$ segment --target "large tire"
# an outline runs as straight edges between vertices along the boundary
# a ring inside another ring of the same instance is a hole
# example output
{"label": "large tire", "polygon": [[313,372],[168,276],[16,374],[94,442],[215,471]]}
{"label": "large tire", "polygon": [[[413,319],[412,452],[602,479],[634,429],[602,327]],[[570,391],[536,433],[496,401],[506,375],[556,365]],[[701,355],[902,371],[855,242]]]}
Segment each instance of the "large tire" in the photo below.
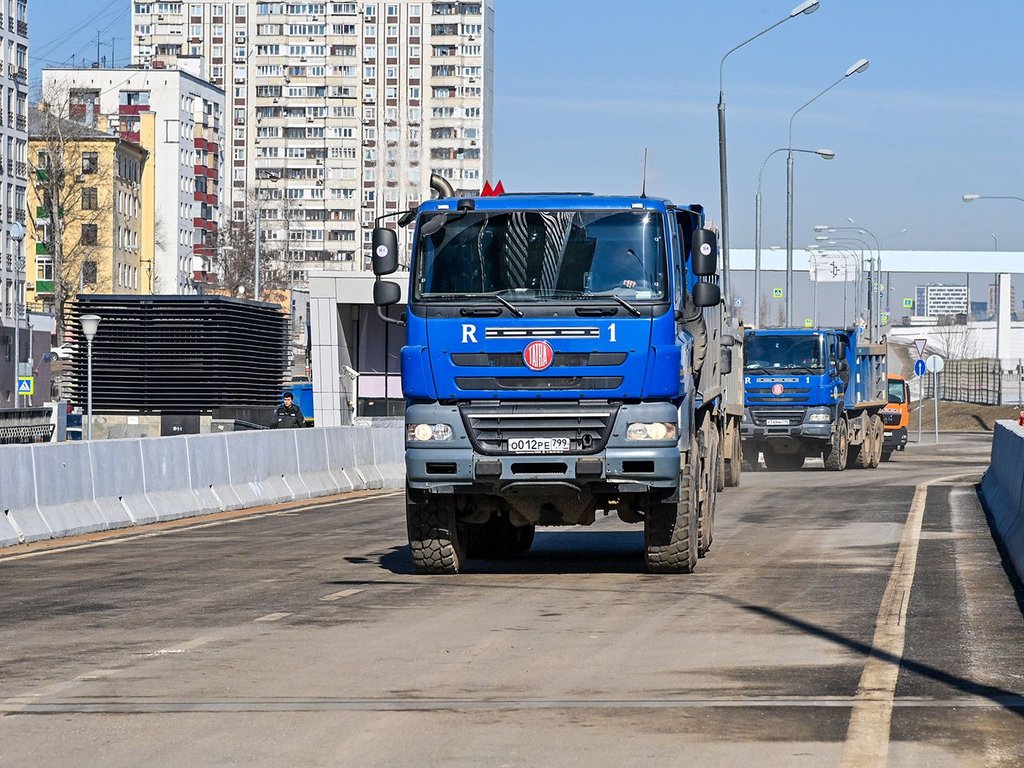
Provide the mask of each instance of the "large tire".
{"label": "large tire", "polygon": [[698,558],[705,557],[711,546],[713,540],[714,522],[719,484],[722,448],[719,438],[720,434],[717,428],[713,426],[710,432],[712,439],[712,444],[709,458],[706,464],[706,477],[702,477],[701,499],[701,506],[699,510],[698,543]]}
{"label": "large tire", "polygon": [[517,527],[518,536],[516,544],[516,553],[523,553],[529,550],[534,540],[536,525],[530,524],[522,527]]}
{"label": "large tire", "polygon": [[777,454],[770,451],[764,453],[764,459],[766,467],[772,471],[791,471],[800,469],[804,465],[805,458],[803,454]]}
{"label": "large tire", "polygon": [[466,556],[470,558],[491,559],[506,559],[528,550],[533,541],[534,525],[519,527],[512,524],[507,517],[492,515],[486,523],[465,526],[466,540]]}
{"label": "large tire", "polygon": [[726,455],[728,447],[726,441],[724,428],[717,431],[717,474],[716,491],[723,491],[726,486]]}
{"label": "large tire", "polygon": [[879,415],[876,414],[871,417],[869,424],[870,433],[872,434],[872,451],[869,460],[868,468],[876,468],[881,461],[884,441],[884,425]]}
{"label": "large tire", "polygon": [[848,449],[848,434],[845,420],[841,419],[833,433],[829,446],[825,450],[823,456],[824,463],[826,470],[835,471],[842,471],[846,469]]}
{"label": "large tire", "polygon": [[727,438],[724,444],[726,450],[722,451],[725,455],[725,485],[729,487],[739,487],[744,462],[738,423],[732,429],[726,429]]}
{"label": "large tire", "polygon": [[449,496],[437,499],[430,499],[420,502],[414,501],[408,487],[406,493],[406,511],[409,543],[413,562],[417,572],[424,574],[458,574],[462,568],[465,557],[462,527],[457,520],[454,498]]}
{"label": "large tire", "polygon": [[895,449],[887,448],[883,448],[881,456],[882,461],[886,462],[890,461],[893,453]]}
{"label": "large tire", "polygon": [[696,442],[693,438],[680,470],[678,501],[659,500],[656,496],[649,499],[644,510],[644,537],[646,565],[650,573],[691,573],[697,562],[698,517],[697,499],[699,484],[699,463]]}

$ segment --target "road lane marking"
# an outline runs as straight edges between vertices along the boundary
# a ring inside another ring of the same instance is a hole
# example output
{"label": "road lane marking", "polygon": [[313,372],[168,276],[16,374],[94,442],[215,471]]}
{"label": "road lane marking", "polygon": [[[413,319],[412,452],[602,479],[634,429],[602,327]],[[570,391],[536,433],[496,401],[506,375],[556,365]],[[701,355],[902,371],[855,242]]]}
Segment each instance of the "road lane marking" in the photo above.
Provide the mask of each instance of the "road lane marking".
{"label": "road lane marking", "polygon": [[292,613],[284,612],[274,612],[255,619],[254,622],[272,622],[277,621],[292,615]]}
{"label": "road lane marking", "polygon": [[335,601],[350,596],[354,595],[363,591],[362,589],[352,588],[343,590],[321,597],[319,601]]}
{"label": "road lane marking", "polygon": [[899,547],[877,617],[872,644],[872,653],[868,658],[861,676],[850,717],[841,765],[845,768],[863,768],[887,765],[893,703],[905,641],[907,612],[915,573],[918,550],[929,485],[938,481],[917,485]]}

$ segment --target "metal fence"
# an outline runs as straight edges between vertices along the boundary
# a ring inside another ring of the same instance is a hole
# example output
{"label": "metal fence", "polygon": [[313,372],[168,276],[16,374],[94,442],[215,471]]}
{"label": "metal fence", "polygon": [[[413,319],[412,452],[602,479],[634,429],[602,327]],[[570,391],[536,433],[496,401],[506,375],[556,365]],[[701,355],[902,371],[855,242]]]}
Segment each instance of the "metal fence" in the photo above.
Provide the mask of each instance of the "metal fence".
{"label": "metal fence", "polygon": [[937,380],[939,400],[994,405],[1024,402],[1024,366],[1020,360],[1015,369],[1009,372],[1004,370],[999,360],[992,358],[963,360],[946,360],[944,368],[937,377],[926,373],[922,378],[925,398],[934,398]]}

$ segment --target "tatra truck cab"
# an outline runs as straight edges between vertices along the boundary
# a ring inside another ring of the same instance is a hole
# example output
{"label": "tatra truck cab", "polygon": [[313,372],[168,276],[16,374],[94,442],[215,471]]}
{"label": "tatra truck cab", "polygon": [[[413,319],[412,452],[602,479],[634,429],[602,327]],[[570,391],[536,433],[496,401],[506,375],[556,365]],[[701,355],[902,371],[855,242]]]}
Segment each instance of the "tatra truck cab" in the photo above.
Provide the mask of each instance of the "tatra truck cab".
{"label": "tatra truck cab", "polygon": [[753,468],[758,468],[758,455],[762,454],[768,470],[793,470],[802,467],[807,457],[822,457],[826,469],[840,471],[848,467],[876,468],[885,450],[881,412],[888,402],[886,378],[886,345],[869,343],[861,329],[782,328],[746,331],[744,345],[745,414],[742,425],[743,458]]}
{"label": "tatra truck cab", "polygon": [[[509,557],[530,548],[536,526],[590,525],[600,512],[643,525],[646,563],[651,572],[690,572],[712,543],[715,497],[729,469],[741,466],[738,435],[743,403],[727,409],[722,393],[733,353],[741,354],[740,336],[723,328],[715,233],[703,226],[703,209],[649,197],[597,197],[585,193],[430,199],[398,223],[415,223],[404,317],[406,343],[402,350],[402,383],[406,404],[407,525],[413,563],[420,573],[457,573],[468,558]],[[395,272],[399,264],[396,230],[378,226],[373,233],[374,300],[379,309],[400,302],[401,286],[379,277]]]}

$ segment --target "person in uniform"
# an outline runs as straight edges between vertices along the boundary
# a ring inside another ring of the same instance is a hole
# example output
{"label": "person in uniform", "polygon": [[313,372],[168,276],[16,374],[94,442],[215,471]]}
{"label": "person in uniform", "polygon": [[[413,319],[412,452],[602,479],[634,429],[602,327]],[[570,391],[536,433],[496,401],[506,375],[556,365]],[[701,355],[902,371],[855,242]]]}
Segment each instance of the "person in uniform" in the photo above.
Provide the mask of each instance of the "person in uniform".
{"label": "person in uniform", "polygon": [[274,422],[270,428],[300,428],[305,426],[305,420],[301,410],[293,401],[293,396],[291,392],[285,392],[282,397],[283,401],[281,405],[276,409],[274,416]]}

